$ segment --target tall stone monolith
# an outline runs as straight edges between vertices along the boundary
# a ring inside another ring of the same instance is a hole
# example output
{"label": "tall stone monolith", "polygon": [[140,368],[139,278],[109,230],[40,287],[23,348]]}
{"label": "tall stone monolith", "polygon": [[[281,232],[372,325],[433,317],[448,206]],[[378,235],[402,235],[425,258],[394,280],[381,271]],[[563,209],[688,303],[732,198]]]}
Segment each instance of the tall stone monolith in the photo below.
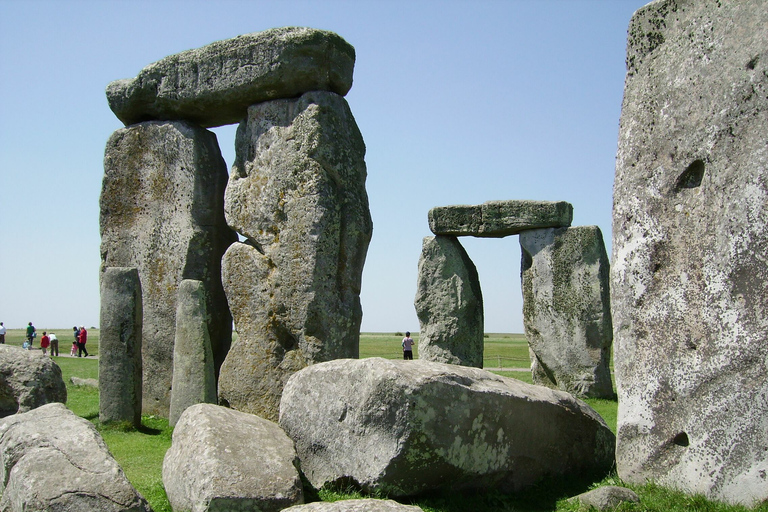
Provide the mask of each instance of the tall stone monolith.
{"label": "tall stone monolith", "polygon": [[131,423],[137,427],[141,425],[142,395],[142,327],[143,318],[141,285],[138,270],[132,267],[108,267],[102,270],[100,278],[100,293],[99,384],[99,420],[103,423],[115,421]]}
{"label": "tall stone monolith", "polygon": [[524,326],[531,353],[533,383],[567,391],[581,397],[613,398],[614,394],[609,367],[611,345],[613,340],[609,293],[609,263],[601,231],[596,225],[579,227],[539,229],[521,232],[523,311]]}
{"label": "tall stone monolith", "polygon": [[617,454],[617,472],[624,481],[641,483],[649,480],[718,500],[749,505],[768,499],[768,319],[768,262],[768,5],[764,0],[698,1],[656,1],[635,12],[628,28],[627,70],[621,118],[614,189],[612,276],[611,280],[617,386],[619,395]]}
{"label": "tall stone monolith", "polygon": [[212,315],[207,309],[209,301],[203,282],[197,280],[185,279],[179,285],[177,302],[172,384],[169,423],[174,427],[185,409],[199,403],[217,403],[215,370],[210,336]]}
{"label": "tall stone monolith", "polygon": [[476,268],[459,241],[455,236],[439,235],[424,238],[418,269],[417,291],[414,304],[420,324],[418,351],[419,358],[430,361],[483,368],[484,316],[482,294]]}
{"label": "tall stone monolith", "polygon": [[283,384],[292,373],[315,362],[357,357],[362,312],[359,297],[363,265],[372,232],[372,227],[365,184],[364,142],[345,100],[335,93],[314,91],[292,100],[278,100],[253,105],[238,130],[235,161],[226,192],[225,207],[228,224],[247,240],[233,245],[223,257],[223,280],[238,336],[222,367],[219,382],[219,402],[276,421]]}
{"label": "tall stone monolith", "polygon": [[221,364],[231,342],[231,318],[221,284],[221,256],[237,236],[225,225],[223,199],[227,176],[226,166],[221,156],[215,134],[190,123],[153,121],[134,125],[115,131],[107,143],[104,162],[105,171],[100,201],[101,245],[102,267],[137,267],[142,285],[143,319],[143,409],[146,414],[169,415],[178,286],[183,279],[201,280],[209,292],[210,336],[217,367]]}

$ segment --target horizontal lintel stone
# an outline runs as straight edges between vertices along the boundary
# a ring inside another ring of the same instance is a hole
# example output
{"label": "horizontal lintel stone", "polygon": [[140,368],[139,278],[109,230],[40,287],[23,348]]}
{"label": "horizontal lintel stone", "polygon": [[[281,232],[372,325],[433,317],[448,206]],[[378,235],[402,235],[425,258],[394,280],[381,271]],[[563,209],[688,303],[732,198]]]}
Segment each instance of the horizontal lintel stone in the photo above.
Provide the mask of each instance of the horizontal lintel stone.
{"label": "horizontal lintel stone", "polygon": [[569,202],[560,201],[507,200],[505,201],[491,201],[478,205],[460,205],[437,207],[431,209],[428,214],[429,228],[435,235],[467,236],[501,238],[532,229],[547,228],[570,227],[573,216],[573,207]]}

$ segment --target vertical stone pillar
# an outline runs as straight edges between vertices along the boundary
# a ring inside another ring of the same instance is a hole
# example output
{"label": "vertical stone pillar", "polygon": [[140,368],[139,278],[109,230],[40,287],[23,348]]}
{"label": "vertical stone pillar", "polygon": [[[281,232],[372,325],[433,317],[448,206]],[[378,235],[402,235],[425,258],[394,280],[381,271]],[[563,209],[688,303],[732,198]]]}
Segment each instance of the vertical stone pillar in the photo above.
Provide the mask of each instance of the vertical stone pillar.
{"label": "vertical stone pillar", "polygon": [[101,305],[100,314],[99,364],[99,420],[103,423],[115,421],[129,422],[138,427],[141,423],[142,397],[142,295],[139,274],[137,268],[109,267],[102,270],[100,284]]}
{"label": "vertical stone pillar", "polygon": [[421,255],[418,266],[418,280],[415,307],[420,324],[418,348],[419,359],[482,368],[484,347],[484,314],[481,290],[476,268],[456,236],[439,235],[424,238]]}
{"label": "vertical stone pillar", "polygon": [[215,371],[210,336],[211,328],[210,323],[212,318],[207,309],[209,302],[203,283],[197,280],[184,280],[179,284],[173,363],[173,375],[169,422],[173,427],[187,407],[200,403],[217,403]]}
{"label": "vertical stone pillar", "polygon": [[609,366],[612,335],[609,288],[609,263],[600,229],[596,226],[578,226],[580,227],[539,229],[521,232],[523,309],[524,326],[531,354],[533,383],[567,391],[578,396],[609,398],[614,395]]}
{"label": "vertical stone pillar", "polygon": [[614,187],[612,276],[611,286],[615,340],[614,358],[619,399],[616,459],[618,475],[627,482],[654,482],[718,500],[750,506],[768,500],[768,342],[768,142],[768,4],[763,0],[697,1],[653,2],[635,12],[628,29],[627,69],[620,125]]}
{"label": "vertical stone pillar", "polygon": [[365,145],[345,99],[335,93],[314,91],[295,99],[270,101],[251,106],[237,133],[236,158],[225,195],[225,211],[229,225],[248,240],[233,245],[224,256],[222,274],[238,337],[221,369],[218,392],[220,403],[276,421],[283,384],[292,373],[310,364],[341,358],[358,358],[359,331],[362,315],[359,297],[363,266],[372,232],[366,189]]}
{"label": "vertical stone pillar", "polygon": [[190,123],[153,121],[137,124],[116,131],[108,140],[104,162],[105,171],[100,201],[101,210],[102,266],[131,266],[137,268],[142,282],[144,317],[143,328],[144,412],[168,417],[170,404],[178,286],[183,278],[203,281],[210,301],[207,310],[211,316],[210,337],[214,356],[220,365],[231,343],[231,318],[221,283],[221,256],[237,236],[225,224],[223,202],[227,171],[219,150],[215,134]]}

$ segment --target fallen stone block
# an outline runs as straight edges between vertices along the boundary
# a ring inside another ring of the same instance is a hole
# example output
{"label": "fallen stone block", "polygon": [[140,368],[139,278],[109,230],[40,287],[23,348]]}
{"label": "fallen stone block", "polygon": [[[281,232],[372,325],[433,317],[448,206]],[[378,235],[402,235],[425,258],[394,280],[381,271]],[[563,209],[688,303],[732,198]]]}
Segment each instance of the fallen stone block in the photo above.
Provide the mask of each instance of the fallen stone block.
{"label": "fallen stone block", "polygon": [[30,351],[14,346],[2,344],[0,348],[0,417],[14,414],[18,412],[26,412],[46,404],[54,402],[66,403],[67,397],[66,387],[59,366],[50,358],[37,351]]}
{"label": "fallen stone block", "polygon": [[422,512],[421,508],[417,506],[405,505],[392,500],[370,499],[353,499],[331,502],[316,502],[302,505],[298,505],[284,509],[284,512]]}

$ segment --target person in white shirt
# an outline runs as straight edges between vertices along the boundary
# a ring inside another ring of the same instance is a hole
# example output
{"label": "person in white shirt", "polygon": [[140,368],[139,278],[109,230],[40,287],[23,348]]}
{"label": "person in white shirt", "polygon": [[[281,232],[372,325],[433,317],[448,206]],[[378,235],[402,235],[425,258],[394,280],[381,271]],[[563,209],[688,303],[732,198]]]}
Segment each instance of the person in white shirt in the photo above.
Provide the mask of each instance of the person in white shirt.
{"label": "person in white shirt", "polygon": [[412,348],[414,344],[414,340],[410,336],[410,332],[406,331],[406,337],[402,340],[403,354],[403,360],[413,360],[413,353]]}
{"label": "person in white shirt", "polygon": [[5,341],[6,329],[4,326],[3,322],[0,322],[0,344],[5,344]]}

